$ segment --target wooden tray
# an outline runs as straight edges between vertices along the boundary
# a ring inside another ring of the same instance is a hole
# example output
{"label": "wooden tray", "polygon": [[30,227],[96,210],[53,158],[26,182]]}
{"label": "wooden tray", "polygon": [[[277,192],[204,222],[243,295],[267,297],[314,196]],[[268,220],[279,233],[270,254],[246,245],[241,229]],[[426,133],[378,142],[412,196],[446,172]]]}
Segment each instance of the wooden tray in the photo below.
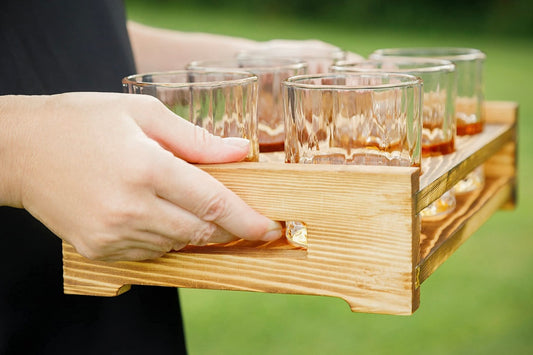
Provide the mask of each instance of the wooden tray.
{"label": "wooden tray", "polygon": [[[332,296],[346,300],[354,312],[397,314],[412,314],[419,306],[421,284],[470,236],[500,207],[512,208],[516,200],[516,124],[518,105],[512,102],[486,102],[485,107],[486,128],[482,134],[458,138],[456,152],[450,155],[425,159],[422,164],[423,174],[416,168],[327,165],[307,165],[272,163],[242,163],[200,166],[221,181],[258,211],[275,220],[297,220],[306,222],[308,229],[308,249],[293,247],[284,239],[268,243],[240,241],[227,244],[187,248],[150,261],[109,263],[88,260],[76,253],[72,246],[63,243],[64,292],[70,294],[114,296],[127,291],[131,284]],[[458,198],[456,211],[439,222],[420,222],[419,212],[483,162],[487,182],[482,190]]]}

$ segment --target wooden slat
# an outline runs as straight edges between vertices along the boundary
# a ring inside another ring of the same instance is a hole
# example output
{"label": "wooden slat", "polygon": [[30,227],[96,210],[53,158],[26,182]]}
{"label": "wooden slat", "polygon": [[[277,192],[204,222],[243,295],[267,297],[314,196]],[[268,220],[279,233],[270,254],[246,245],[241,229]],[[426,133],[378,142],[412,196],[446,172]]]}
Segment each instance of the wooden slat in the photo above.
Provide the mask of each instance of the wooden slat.
{"label": "wooden slat", "polygon": [[420,185],[421,189],[417,195],[417,204],[416,211],[419,212],[451,188],[465,176],[501,149],[503,145],[513,140],[515,136],[515,126],[512,124],[487,124],[483,132],[478,135],[458,138],[456,144],[456,152],[443,156],[427,158],[422,160],[422,172]]}
{"label": "wooden slat", "polygon": [[[415,211],[419,212],[451,188],[465,176],[496,153],[508,142],[516,142],[516,132],[518,113],[518,104],[514,102],[496,101],[484,102],[483,110],[484,118],[486,124],[483,132],[474,136],[464,136],[456,138],[456,151],[448,155],[423,159],[420,187],[421,191],[417,194],[417,207]],[[508,161],[508,167],[514,169],[517,160],[515,156],[513,161]]]}
{"label": "wooden slat", "polygon": [[419,254],[419,220],[413,209],[414,192],[418,190],[419,170],[414,168],[399,168],[348,166],[328,166],[288,164],[258,163],[242,163],[204,166],[202,168],[217,178],[257,210],[276,220],[300,220],[308,225],[308,250],[291,248],[279,243],[270,247],[251,244],[235,253],[235,245],[227,245],[228,249],[212,246],[201,251],[188,249],[183,252],[170,253],[153,261],[108,263],[90,261],[80,256],[68,245],[64,245],[64,272],[65,292],[102,295],[113,295],[125,284],[144,284],[179,287],[207,288],[282,293],[297,293],[339,297],[346,300],[354,311],[395,314],[411,314],[419,304],[419,292],[414,286],[414,274]]}
{"label": "wooden slat", "polygon": [[486,101],[483,106],[483,116],[486,123],[491,124],[516,124],[518,121],[518,113],[519,107],[518,103],[509,101]]}
{"label": "wooden slat", "polygon": [[[484,164],[485,177],[486,181],[483,190],[457,197],[457,209],[445,219],[437,222],[424,222],[422,226],[420,251],[421,255],[421,261],[419,267],[419,282],[421,283],[425,280],[467,239],[499,208],[514,208],[516,201],[516,175],[517,149],[516,144],[518,112],[518,105],[513,102],[486,102],[484,111],[487,127],[483,134],[470,137],[462,142],[461,150],[466,149],[465,144],[472,146],[477,143],[471,140],[478,140],[482,142],[482,149],[476,147],[474,155],[481,151],[489,157]],[[472,160],[479,161],[480,157],[469,158],[464,161]],[[495,128],[500,128],[499,133]],[[486,143],[487,138],[491,141]],[[489,132],[490,137],[486,137]]]}
{"label": "wooden slat", "polygon": [[[504,102],[486,103],[487,126],[484,133],[458,141],[458,151],[452,155],[423,162],[424,175],[416,168],[284,164],[266,159],[259,163],[242,163],[199,166],[222,182],[256,210],[275,220],[300,220],[308,224],[308,249],[295,248],[284,240],[268,243],[239,241],[222,245],[211,245],[204,247],[189,247],[151,261],[106,263],[86,260],[67,244],[63,245],[64,283],[65,293],[113,296],[126,291],[131,284],[306,294],[339,297],[346,300],[353,311],[394,314],[410,314],[418,308],[420,294],[419,283],[426,279],[495,211],[503,204],[514,201],[516,169],[516,104]],[[418,212],[471,170],[485,161],[487,183],[478,196],[472,194],[458,198],[458,207],[454,213],[438,223],[423,223],[421,235]]]}
{"label": "wooden slat", "polygon": [[518,194],[516,180],[518,176],[518,146],[519,142],[517,138],[519,126],[519,105],[515,102],[500,102],[489,102],[485,104],[485,113],[486,121],[491,123],[510,124],[514,125],[514,135],[511,142],[505,144],[503,148],[497,153],[492,156],[484,165],[485,176],[505,176],[514,177],[515,181],[512,185],[511,199],[501,207],[507,209],[512,209],[516,207]]}
{"label": "wooden slat", "polygon": [[422,283],[468,239],[481,225],[487,221],[490,216],[512,197],[513,189],[511,179],[507,177],[495,178],[488,177],[482,191],[462,196],[457,196],[457,206],[456,210],[444,220],[439,223],[423,223],[421,235],[421,257],[419,278],[419,282]]}

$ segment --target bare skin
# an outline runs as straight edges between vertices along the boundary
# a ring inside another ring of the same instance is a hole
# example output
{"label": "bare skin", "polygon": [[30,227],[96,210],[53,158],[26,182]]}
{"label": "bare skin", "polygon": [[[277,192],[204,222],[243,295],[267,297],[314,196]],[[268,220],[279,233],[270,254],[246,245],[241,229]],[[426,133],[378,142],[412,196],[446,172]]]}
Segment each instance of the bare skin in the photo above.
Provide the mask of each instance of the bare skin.
{"label": "bare skin", "polygon": [[[316,39],[303,40],[275,39],[263,42],[254,41],[246,38],[199,32],[182,32],[166,29],[152,27],[130,21],[128,21],[128,31],[138,72],[145,72],[163,71],[183,69],[190,62],[196,60],[207,60],[229,58],[234,58],[237,52],[244,50],[256,50],[285,47],[289,48],[330,49],[337,48],[333,45]],[[349,53],[349,59],[362,58],[355,54]]]}
{"label": "bare skin", "polygon": [[[190,163],[219,163],[241,161],[250,149],[246,140],[215,137],[175,115],[156,99],[150,96],[106,93],[68,93],[49,96],[0,96],[0,205],[24,208],[61,238],[74,246],[80,254],[92,259],[109,261],[122,260],[140,260],[156,258],[171,250],[178,250],[189,244],[201,245],[210,242],[224,242],[239,238],[270,241],[282,237],[281,225],[259,214],[219,182]],[[272,44],[322,46],[333,46],[317,40],[302,41],[280,40],[257,42],[248,39],[202,33],[189,33],[160,29],[129,22],[128,29],[138,73],[181,69],[192,60],[228,57],[243,49],[253,49]]]}
{"label": "bare skin", "polygon": [[111,261],[116,260],[139,260],[156,258],[171,250],[178,250],[189,243],[200,245],[210,242],[226,242],[238,237],[253,240],[273,240],[281,237],[281,226],[256,212],[219,182],[190,163],[222,163],[242,160],[248,152],[248,141],[240,139],[224,139],[214,136],[175,115],[156,99],[150,96],[106,93],[70,93],[50,96],[0,96],[0,200],[0,204],[26,209],[61,238],[73,245],[80,254],[92,259]]}

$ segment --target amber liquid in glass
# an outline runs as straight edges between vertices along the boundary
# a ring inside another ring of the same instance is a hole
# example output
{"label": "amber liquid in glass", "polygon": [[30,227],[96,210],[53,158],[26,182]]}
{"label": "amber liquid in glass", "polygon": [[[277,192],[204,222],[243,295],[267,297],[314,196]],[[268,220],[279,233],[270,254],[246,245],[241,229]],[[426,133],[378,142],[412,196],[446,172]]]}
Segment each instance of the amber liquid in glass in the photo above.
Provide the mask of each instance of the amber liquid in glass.
{"label": "amber liquid in glass", "polygon": [[284,151],[284,141],[280,141],[276,142],[260,142],[259,145],[259,151],[262,153],[275,152]]}
{"label": "amber liquid in glass", "polygon": [[471,135],[477,134],[483,131],[483,123],[479,116],[479,102],[476,98],[462,97],[457,97],[455,104],[456,121],[457,133],[458,136]]}
{"label": "amber liquid in glass", "polygon": [[[265,112],[258,116],[259,123],[258,128],[259,152],[263,153],[284,151],[284,142],[285,138],[283,121],[280,114],[273,114],[274,112],[269,111]],[[265,111],[264,107],[262,111]]]}
{"label": "amber liquid in glass", "polygon": [[454,140],[452,139],[451,141],[445,142],[435,143],[437,144],[426,145],[422,146],[422,156],[425,157],[443,155],[449,154],[454,152]]}
{"label": "amber liquid in glass", "polygon": [[483,123],[481,122],[477,122],[468,124],[464,124],[459,121],[458,119],[457,124],[457,136],[474,135],[480,133],[483,131]]}

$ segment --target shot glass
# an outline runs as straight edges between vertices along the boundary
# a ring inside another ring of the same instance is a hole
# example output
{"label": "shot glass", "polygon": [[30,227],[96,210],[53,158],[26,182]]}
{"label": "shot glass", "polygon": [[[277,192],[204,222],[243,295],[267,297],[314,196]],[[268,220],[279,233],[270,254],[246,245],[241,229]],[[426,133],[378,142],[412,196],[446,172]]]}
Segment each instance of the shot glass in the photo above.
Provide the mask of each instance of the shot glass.
{"label": "shot glass", "polygon": [[190,70],[242,70],[252,73],[258,77],[258,101],[257,105],[258,119],[258,130],[259,150],[261,153],[272,152],[283,152],[284,142],[283,105],[281,93],[281,82],[291,76],[305,74],[307,69],[306,63],[300,60],[296,60],[283,58],[256,58],[240,59],[236,59],[201,61],[194,61],[188,64],[186,68]]}
{"label": "shot glass", "polygon": [[163,102],[168,108],[179,116],[195,124],[204,128],[211,133],[223,137],[236,137],[245,138],[250,141],[250,150],[246,161],[259,161],[259,147],[257,133],[257,77],[249,72],[241,71],[222,71],[213,70],[205,71],[179,70],[179,71],[136,74],[123,78],[123,91],[126,93],[151,95]]}
{"label": "shot glass", "polygon": [[[287,163],[312,164],[341,164],[419,167],[421,162],[421,140],[422,80],[414,75],[381,72],[379,73],[330,73],[292,77],[283,82],[284,113],[286,134],[285,143],[285,158]],[[302,222],[288,221],[286,237],[292,244],[303,247],[307,247],[307,236],[306,227]]]}
{"label": "shot glass", "polygon": [[281,58],[298,59],[304,61],[307,65],[307,73],[311,74],[326,73],[330,66],[342,61],[361,61],[365,58],[355,53],[349,52],[335,46],[327,46],[320,42],[312,41],[301,41],[297,43],[282,41],[271,41],[263,44],[260,48],[244,50],[237,53],[237,58]]}
{"label": "shot glass", "polygon": [[[408,56],[438,58],[452,61],[456,66],[456,74],[457,90],[455,104],[455,111],[457,135],[462,136],[474,135],[483,131],[484,121],[482,113],[482,106],[484,98],[483,67],[486,56],[480,49],[470,48],[444,47],[416,47],[414,48],[389,48],[376,50],[370,56],[371,59],[378,59],[387,56]],[[484,187],[484,175],[483,166],[480,166],[469,174],[453,188],[457,194],[464,194],[478,189]]]}
{"label": "shot glass", "polygon": [[[421,146],[423,158],[433,156],[449,154],[454,152],[456,132],[454,113],[455,91],[455,66],[451,61],[431,58],[405,57],[382,57],[384,58],[357,62],[340,62],[331,68],[332,72],[362,73],[383,72],[395,72],[414,75],[423,79],[423,100]],[[455,209],[456,202],[454,189],[450,189],[439,198],[421,212],[421,216],[427,220],[443,218]]]}

